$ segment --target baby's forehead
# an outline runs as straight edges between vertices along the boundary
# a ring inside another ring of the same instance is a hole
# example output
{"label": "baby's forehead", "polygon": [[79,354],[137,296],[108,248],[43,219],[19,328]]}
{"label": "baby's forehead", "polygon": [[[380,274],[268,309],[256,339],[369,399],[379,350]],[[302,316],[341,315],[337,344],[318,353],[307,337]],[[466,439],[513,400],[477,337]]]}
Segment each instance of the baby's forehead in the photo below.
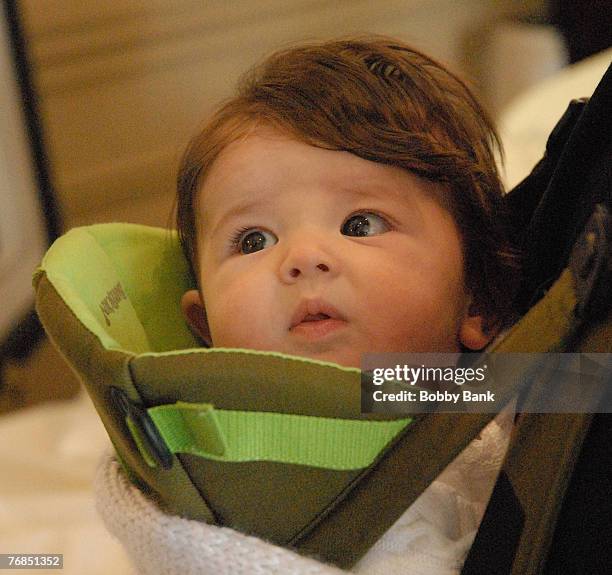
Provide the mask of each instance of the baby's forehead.
{"label": "baby's forehead", "polygon": [[287,188],[303,186],[306,191],[310,186],[326,186],[330,193],[393,196],[400,200],[412,189],[419,191],[435,187],[431,182],[420,178],[410,171],[397,166],[364,158],[350,152],[308,142],[298,136],[264,125],[255,128],[228,143],[221,151],[205,173],[199,191],[201,203],[207,205],[207,210],[247,199],[254,200],[261,194],[281,193]]}

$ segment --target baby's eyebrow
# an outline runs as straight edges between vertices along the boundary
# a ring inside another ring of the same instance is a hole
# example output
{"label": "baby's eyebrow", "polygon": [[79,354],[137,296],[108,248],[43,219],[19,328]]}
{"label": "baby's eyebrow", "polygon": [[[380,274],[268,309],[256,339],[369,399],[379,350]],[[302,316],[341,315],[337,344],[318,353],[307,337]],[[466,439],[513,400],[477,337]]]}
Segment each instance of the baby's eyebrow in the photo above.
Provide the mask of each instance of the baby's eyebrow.
{"label": "baby's eyebrow", "polygon": [[341,187],[339,190],[346,200],[354,199],[367,201],[372,199],[388,201],[391,200],[401,200],[407,203],[413,203],[413,198],[404,190],[400,191],[396,189],[386,186],[380,186],[376,181],[365,181],[363,182],[356,182],[354,185]]}
{"label": "baby's eyebrow", "polygon": [[[268,207],[273,208],[276,193],[264,199],[260,198],[256,199],[248,199],[240,201],[224,212],[212,226],[207,226],[210,231],[210,235],[213,235],[229,221],[253,210],[256,208],[259,210]],[[371,190],[361,189],[359,187],[345,186],[339,186],[336,190],[338,194],[342,195],[346,198],[353,197],[367,197],[372,195]],[[377,195],[383,196],[385,194],[381,192]]]}
{"label": "baby's eyebrow", "polygon": [[229,221],[253,210],[257,207],[261,207],[265,203],[260,200],[245,200],[247,201],[240,202],[234,205],[222,214],[212,226],[206,226],[206,229],[211,231],[205,235],[213,236]]}

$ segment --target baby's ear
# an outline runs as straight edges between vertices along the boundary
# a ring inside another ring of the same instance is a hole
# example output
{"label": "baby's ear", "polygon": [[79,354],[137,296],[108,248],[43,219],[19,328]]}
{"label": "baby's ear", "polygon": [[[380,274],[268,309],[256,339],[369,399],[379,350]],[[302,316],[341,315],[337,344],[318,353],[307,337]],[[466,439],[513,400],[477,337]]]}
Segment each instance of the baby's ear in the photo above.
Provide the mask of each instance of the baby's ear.
{"label": "baby's ear", "polygon": [[459,340],[462,345],[469,349],[474,351],[483,349],[494,337],[498,330],[496,321],[481,314],[478,310],[476,306],[472,304],[462,321],[459,332]]}
{"label": "baby's ear", "polygon": [[181,303],[181,307],[186,320],[189,325],[194,331],[205,343],[208,347],[212,347],[212,340],[208,323],[206,311],[200,293],[196,290],[189,290],[182,296]]}

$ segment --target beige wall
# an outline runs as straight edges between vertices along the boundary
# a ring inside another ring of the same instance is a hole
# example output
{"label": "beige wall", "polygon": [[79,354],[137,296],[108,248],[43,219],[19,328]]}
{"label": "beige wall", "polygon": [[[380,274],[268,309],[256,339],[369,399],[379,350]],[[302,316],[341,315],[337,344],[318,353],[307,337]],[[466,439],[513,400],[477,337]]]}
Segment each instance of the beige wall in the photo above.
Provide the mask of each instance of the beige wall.
{"label": "beige wall", "polygon": [[198,0],[112,0],[22,0],[22,10],[49,151],[53,175],[66,228],[96,221],[121,220],[165,226],[172,206],[176,165],[185,142],[216,102],[229,95],[240,73],[273,49],[296,41],[353,33],[382,33],[400,36],[459,70],[470,72],[478,71],[477,54],[482,45],[483,33],[502,17],[534,9],[540,2],[472,0],[337,0],[333,1],[309,0]]}

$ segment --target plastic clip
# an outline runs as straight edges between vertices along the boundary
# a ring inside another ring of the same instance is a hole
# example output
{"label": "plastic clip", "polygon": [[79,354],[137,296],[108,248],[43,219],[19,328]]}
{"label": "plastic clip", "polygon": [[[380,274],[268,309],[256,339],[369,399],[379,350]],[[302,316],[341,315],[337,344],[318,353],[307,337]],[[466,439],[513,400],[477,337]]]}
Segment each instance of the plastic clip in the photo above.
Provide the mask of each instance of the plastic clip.
{"label": "plastic clip", "polygon": [[[147,454],[157,464],[166,470],[171,469],[173,462],[173,456],[150,416],[144,407],[133,402],[128,396],[125,391],[117,387],[112,386],[110,389],[111,400],[116,409],[122,414],[125,419],[129,429],[143,457],[147,460]],[[142,453],[143,448],[147,453]]]}

